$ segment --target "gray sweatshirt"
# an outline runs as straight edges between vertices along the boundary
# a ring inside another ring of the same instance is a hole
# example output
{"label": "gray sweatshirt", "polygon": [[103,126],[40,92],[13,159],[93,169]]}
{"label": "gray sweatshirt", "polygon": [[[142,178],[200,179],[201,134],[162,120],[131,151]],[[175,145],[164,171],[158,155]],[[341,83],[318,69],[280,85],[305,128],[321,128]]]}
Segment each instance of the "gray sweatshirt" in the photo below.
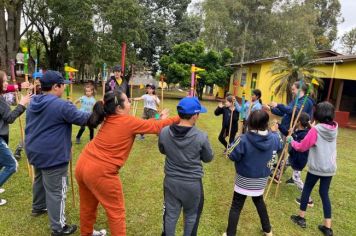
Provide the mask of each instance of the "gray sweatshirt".
{"label": "gray sweatshirt", "polygon": [[12,124],[16,119],[18,117],[24,112],[26,108],[25,107],[21,105],[17,105],[15,109],[12,112],[10,108],[3,96],[0,95],[0,135],[5,136],[9,134],[9,124]]}
{"label": "gray sweatshirt", "polygon": [[308,171],[312,174],[320,176],[331,176],[335,175],[337,166],[336,163],[337,149],[336,144],[336,140],[338,132],[338,126],[336,122],[333,126],[328,126],[323,124],[319,124],[315,126],[317,133],[317,137],[315,145],[309,150],[308,161],[308,166],[309,170]]}
{"label": "gray sweatshirt", "polygon": [[195,180],[203,178],[203,171],[202,162],[210,162],[213,158],[213,153],[208,138],[207,134],[199,130],[195,127],[184,127],[176,125],[174,125],[163,128],[159,136],[159,141],[158,143],[160,152],[166,155],[165,164],[165,172],[166,176],[178,178],[186,180]]}

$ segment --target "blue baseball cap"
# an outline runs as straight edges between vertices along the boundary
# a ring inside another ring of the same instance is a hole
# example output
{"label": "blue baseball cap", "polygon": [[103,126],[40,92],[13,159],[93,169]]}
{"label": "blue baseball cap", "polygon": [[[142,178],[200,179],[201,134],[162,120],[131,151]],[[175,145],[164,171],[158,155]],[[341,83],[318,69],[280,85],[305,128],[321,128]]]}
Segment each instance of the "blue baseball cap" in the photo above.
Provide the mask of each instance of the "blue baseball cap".
{"label": "blue baseball cap", "polygon": [[58,84],[69,84],[70,82],[69,80],[65,80],[60,72],[57,71],[47,70],[40,79],[40,82],[43,84],[49,85]]}
{"label": "blue baseball cap", "polygon": [[182,99],[181,99],[178,104],[177,106],[177,110],[179,114],[193,115],[199,113],[206,113],[207,111],[207,109],[203,106],[200,104],[199,100],[195,97],[186,97]]}

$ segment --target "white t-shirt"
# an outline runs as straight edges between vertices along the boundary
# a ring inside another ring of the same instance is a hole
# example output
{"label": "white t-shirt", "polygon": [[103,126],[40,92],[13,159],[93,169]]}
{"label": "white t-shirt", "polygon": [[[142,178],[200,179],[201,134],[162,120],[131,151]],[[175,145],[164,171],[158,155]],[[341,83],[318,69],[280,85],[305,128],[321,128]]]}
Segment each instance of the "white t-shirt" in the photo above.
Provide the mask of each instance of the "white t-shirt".
{"label": "white t-shirt", "polygon": [[157,110],[157,106],[156,101],[156,99],[158,103],[160,102],[159,98],[154,95],[152,96],[148,94],[143,95],[142,97],[144,101],[144,107],[147,108],[155,110]]}

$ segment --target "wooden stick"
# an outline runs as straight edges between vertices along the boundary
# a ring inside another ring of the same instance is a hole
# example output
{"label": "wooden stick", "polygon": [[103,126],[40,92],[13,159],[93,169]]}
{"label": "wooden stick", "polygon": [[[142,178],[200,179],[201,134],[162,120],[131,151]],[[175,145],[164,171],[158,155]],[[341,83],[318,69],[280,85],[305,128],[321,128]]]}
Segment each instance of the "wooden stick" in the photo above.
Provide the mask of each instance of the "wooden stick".
{"label": "wooden stick", "polygon": [[74,209],[76,205],[75,202],[75,195],[74,188],[73,173],[73,167],[72,163],[73,153],[73,147],[71,147],[71,152],[70,167],[70,179],[71,183],[72,197],[72,202]]}
{"label": "wooden stick", "polygon": [[[229,129],[228,138],[229,136],[228,140],[228,144],[225,153],[226,151],[225,155],[226,153],[226,158],[228,158],[228,153],[227,151],[228,147],[230,144],[231,131],[232,127],[233,114],[235,109],[235,108],[234,106],[234,110],[232,110],[229,108],[231,112],[230,119]],[[233,103],[233,107],[235,104],[236,103]]]}

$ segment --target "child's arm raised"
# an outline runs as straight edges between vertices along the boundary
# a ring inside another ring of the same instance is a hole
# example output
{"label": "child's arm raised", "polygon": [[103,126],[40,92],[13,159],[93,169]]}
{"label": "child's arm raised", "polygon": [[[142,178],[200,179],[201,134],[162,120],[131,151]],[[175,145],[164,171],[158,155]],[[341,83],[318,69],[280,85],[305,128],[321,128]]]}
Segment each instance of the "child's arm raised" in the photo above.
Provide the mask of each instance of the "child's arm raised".
{"label": "child's arm raised", "polygon": [[219,115],[223,114],[223,106],[222,102],[219,102],[218,106],[214,112],[215,116],[219,116]]}
{"label": "child's arm raised", "polygon": [[78,110],[76,106],[73,104],[69,102],[65,101],[63,101],[64,105],[63,103],[61,109],[59,112],[61,112],[63,120],[68,123],[82,126],[87,124],[87,122],[91,114],[91,113],[86,112]]}
{"label": "child's arm raised", "polygon": [[[296,141],[291,141],[291,145],[296,151],[303,152],[308,150],[316,143],[317,139],[317,131],[313,126],[313,129],[312,127],[304,138],[300,143]],[[290,135],[289,137],[291,137]]]}

